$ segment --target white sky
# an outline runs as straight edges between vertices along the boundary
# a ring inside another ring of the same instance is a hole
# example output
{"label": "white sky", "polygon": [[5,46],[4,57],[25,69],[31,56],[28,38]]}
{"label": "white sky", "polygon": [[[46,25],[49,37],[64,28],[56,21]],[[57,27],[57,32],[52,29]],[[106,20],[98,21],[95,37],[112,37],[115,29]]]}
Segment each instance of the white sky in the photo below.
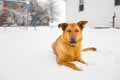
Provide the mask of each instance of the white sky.
{"label": "white sky", "polygon": [[48,0],[37,0],[39,1],[46,2]]}

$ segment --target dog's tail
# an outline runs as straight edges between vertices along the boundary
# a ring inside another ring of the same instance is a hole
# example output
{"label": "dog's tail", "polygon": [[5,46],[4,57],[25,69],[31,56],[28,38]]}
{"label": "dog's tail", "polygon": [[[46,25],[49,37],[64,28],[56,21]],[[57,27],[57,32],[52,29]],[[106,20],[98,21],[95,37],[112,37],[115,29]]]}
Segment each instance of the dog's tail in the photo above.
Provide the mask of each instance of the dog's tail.
{"label": "dog's tail", "polygon": [[82,52],[91,51],[96,51],[97,49],[93,47],[89,47],[89,48],[82,49]]}

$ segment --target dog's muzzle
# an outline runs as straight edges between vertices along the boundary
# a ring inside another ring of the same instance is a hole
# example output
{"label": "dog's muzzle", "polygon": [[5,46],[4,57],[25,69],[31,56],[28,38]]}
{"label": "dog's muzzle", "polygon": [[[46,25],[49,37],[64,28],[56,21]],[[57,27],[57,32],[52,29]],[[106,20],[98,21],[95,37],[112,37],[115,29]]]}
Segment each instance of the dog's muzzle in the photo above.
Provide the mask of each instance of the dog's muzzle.
{"label": "dog's muzzle", "polygon": [[75,38],[73,37],[72,37],[69,43],[71,44],[69,45],[75,45],[77,42]]}

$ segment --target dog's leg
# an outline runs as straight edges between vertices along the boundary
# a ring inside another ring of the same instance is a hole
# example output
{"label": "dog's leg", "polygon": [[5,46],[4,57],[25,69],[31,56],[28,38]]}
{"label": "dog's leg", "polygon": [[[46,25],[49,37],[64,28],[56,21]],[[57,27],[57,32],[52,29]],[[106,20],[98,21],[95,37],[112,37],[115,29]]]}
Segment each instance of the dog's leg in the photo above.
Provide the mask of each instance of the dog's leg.
{"label": "dog's leg", "polygon": [[80,62],[86,65],[87,67],[88,65],[84,60],[80,59],[79,59],[78,62]]}
{"label": "dog's leg", "polygon": [[87,63],[83,60],[82,59],[78,60],[78,61],[84,64],[85,64]]}
{"label": "dog's leg", "polygon": [[86,62],[81,59],[81,53],[76,53],[75,58],[74,56],[74,61],[76,61],[80,62],[84,64],[86,64]]}
{"label": "dog's leg", "polygon": [[75,57],[75,61],[77,61],[87,65],[85,61],[81,59],[81,55],[77,55],[79,56]]}
{"label": "dog's leg", "polygon": [[87,65],[85,61],[81,59],[80,60],[80,56],[78,59],[78,57],[74,60],[80,62]]}
{"label": "dog's leg", "polygon": [[80,70],[75,64],[67,62],[59,62],[58,64],[66,66],[72,68],[72,69],[80,71]]}
{"label": "dog's leg", "polygon": [[81,71],[75,64],[63,61],[58,60],[57,62],[59,65],[63,65],[71,68],[78,71]]}

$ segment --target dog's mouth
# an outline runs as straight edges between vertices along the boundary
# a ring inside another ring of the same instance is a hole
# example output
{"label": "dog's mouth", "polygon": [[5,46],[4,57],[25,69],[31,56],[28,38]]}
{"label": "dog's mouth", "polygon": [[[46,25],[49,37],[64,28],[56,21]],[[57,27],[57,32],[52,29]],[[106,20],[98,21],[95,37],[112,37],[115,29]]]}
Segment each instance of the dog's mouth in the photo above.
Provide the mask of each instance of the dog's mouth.
{"label": "dog's mouth", "polygon": [[76,43],[72,44],[74,43],[68,45],[74,47],[76,46]]}
{"label": "dog's mouth", "polygon": [[73,42],[72,42],[70,40],[69,45],[74,47],[75,45],[76,47],[77,41]]}

